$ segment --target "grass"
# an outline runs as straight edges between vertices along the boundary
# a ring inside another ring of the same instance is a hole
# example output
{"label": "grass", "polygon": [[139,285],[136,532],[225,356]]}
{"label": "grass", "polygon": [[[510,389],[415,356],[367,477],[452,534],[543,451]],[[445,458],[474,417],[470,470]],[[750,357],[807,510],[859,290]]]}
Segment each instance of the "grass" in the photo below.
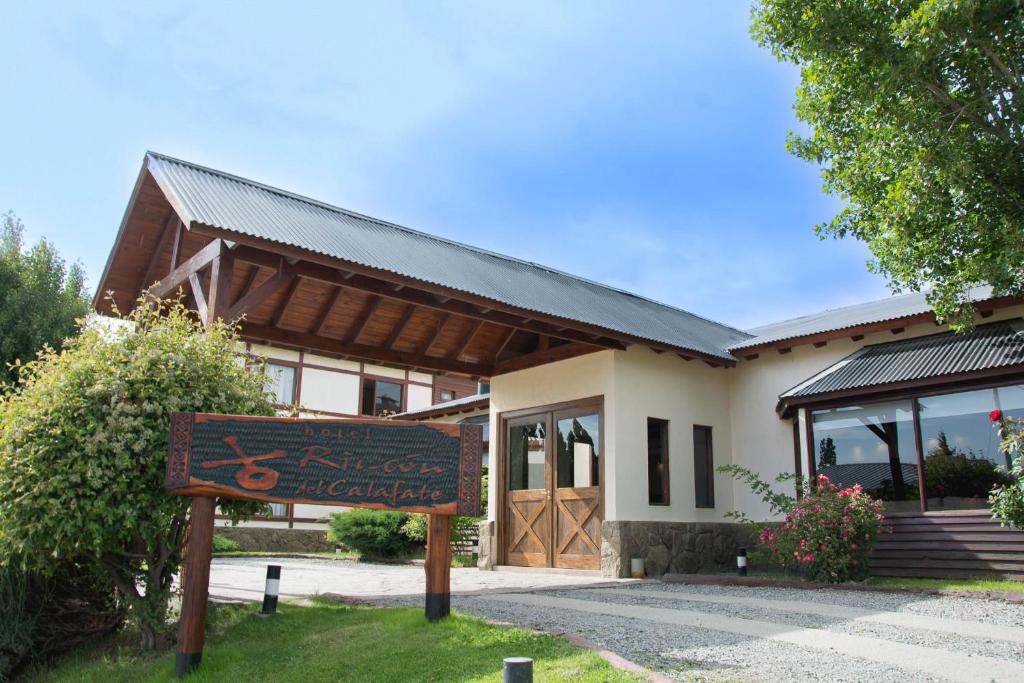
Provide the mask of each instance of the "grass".
{"label": "grass", "polygon": [[989,579],[944,579],[922,578],[880,577],[871,577],[866,581],[867,585],[891,588],[926,589],[961,591],[1003,592],[1024,593],[1024,581]]}
{"label": "grass", "polygon": [[[538,681],[570,681],[580,683],[643,681],[637,676],[614,669],[596,654],[558,638],[520,629],[498,626],[457,614],[438,623],[427,623],[420,609],[402,608],[377,609],[346,606],[318,599],[309,607],[281,604],[279,614],[267,619],[256,618],[256,605],[219,606],[211,608],[202,667],[187,679],[192,683],[220,681],[273,682],[356,681],[398,682],[427,681],[501,681],[503,657],[525,656],[534,658],[535,676]],[[31,674],[25,679],[34,683],[93,681],[98,682],[173,681],[173,653],[131,654],[108,646],[74,652],[50,667]]]}

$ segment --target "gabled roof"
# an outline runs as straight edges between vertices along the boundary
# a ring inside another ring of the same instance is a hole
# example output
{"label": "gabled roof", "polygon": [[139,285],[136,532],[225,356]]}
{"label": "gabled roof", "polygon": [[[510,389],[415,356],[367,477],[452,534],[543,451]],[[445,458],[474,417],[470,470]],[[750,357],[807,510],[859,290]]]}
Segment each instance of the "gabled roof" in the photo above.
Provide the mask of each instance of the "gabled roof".
{"label": "gabled roof", "polygon": [[747,339],[749,335],[739,330],[658,302],[533,263],[505,256],[396,225],[209,168],[150,152],[147,156],[147,168],[186,225],[198,224],[240,235],[257,238],[466,293],[522,310],[588,324],[675,349],[691,351],[732,362],[733,357],[726,349]]}
{"label": "gabled roof", "polygon": [[[845,330],[875,323],[898,320],[932,313],[932,309],[926,300],[926,292],[916,292],[874,301],[833,309],[765,325],[746,330],[751,336],[730,346],[729,351],[739,352],[745,349],[826,332]],[[992,298],[992,287],[974,287],[970,293],[971,300],[977,303]]]}
{"label": "gabled roof", "polygon": [[967,373],[1018,368],[1024,372],[1024,320],[1011,320],[979,326],[972,333],[960,334],[949,332],[899,341],[865,346],[781,395],[781,405],[806,397],[827,397],[837,393],[933,379],[954,377]]}

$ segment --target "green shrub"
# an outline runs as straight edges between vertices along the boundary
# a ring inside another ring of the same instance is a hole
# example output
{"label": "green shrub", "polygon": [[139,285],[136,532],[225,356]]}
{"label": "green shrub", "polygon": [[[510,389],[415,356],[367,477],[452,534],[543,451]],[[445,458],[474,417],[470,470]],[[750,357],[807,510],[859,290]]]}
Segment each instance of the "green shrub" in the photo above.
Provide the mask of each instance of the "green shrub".
{"label": "green shrub", "polygon": [[[452,516],[451,521],[451,543],[460,543],[470,538],[474,538],[481,518],[458,516]],[[411,541],[420,545],[426,544],[427,538],[427,527],[428,515],[419,513],[409,514],[409,519],[402,527],[402,533]]]}
{"label": "green shrub", "polygon": [[[123,330],[115,331],[93,325],[66,343],[63,352],[46,351],[19,369],[19,386],[0,398],[0,559],[18,556],[31,571],[48,574],[57,561],[73,558],[117,590],[138,625],[144,647],[153,648],[166,625],[173,578],[180,564],[189,515],[189,498],[169,495],[164,491],[169,437],[169,414],[174,411],[274,415],[273,405],[264,390],[262,377],[235,362],[239,340],[232,329],[219,323],[206,331],[180,303],[148,303],[129,316]],[[220,509],[235,516],[265,509],[264,505],[223,500]]]}
{"label": "green shrub", "polygon": [[221,534],[214,534],[212,541],[212,549],[214,553],[220,553],[237,552],[241,550],[241,546],[236,540]]}
{"label": "green shrub", "polygon": [[346,512],[332,514],[329,519],[328,540],[357,551],[366,559],[383,558],[395,558],[411,551],[413,546],[410,540],[402,531],[403,526],[408,522],[410,515],[402,512],[361,509],[354,509]]}
{"label": "green shrub", "polygon": [[1017,418],[1003,418],[1001,411],[993,411],[990,416],[998,429],[1001,437],[1001,450],[1013,461],[1009,474],[1009,481],[996,486],[990,491],[989,502],[993,514],[999,518],[1002,525],[1018,529],[1024,529],[1024,420]]}
{"label": "green shrub", "polygon": [[76,563],[64,562],[52,568],[48,574],[27,570],[13,560],[0,565],[0,681],[6,681],[26,665],[47,659],[67,651],[78,645],[114,630],[124,621],[124,611],[118,604],[113,589]]}

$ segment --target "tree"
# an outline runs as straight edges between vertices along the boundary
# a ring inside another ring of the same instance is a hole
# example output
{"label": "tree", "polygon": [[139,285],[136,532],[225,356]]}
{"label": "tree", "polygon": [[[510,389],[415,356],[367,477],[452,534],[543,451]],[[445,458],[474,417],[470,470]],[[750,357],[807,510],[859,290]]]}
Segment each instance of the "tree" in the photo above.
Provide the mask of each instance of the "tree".
{"label": "tree", "polygon": [[831,437],[824,437],[819,444],[819,468],[837,465],[837,454],[834,441]]}
{"label": "tree", "polygon": [[[272,400],[264,391],[262,374],[248,371],[237,359],[238,342],[233,330],[218,322],[206,330],[179,304],[150,303],[128,316],[126,330],[113,332],[100,326],[89,326],[77,337],[67,340],[63,352],[47,351],[21,368],[19,385],[0,399],[0,559],[17,558],[29,569],[45,572],[67,557],[86,565],[116,589],[143,633],[143,646],[156,647],[165,625],[173,576],[179,567],[189,519],[189,499],[164,493],[171,411],[188,411],[273,416]],[[222,510],[237,515],[263,510],[260,504],[221,501]]]}
{"label": "tree", "polygon": [[753,10],[752,36],[781,60],[800,65],[802,78],[795,104],[796,115],[810,126],[810,135],[789,134],[787,146],[795,155],[822,166],[824,189],[848,202],[835,218],[816,227],[820,236],[853,237],[868,243],[873,256],[868,268],[887,276],[893,291],[931,289],[927,298],[940,319],[969,330],[973,318],[968,293],[971,286],[990,283],[996,294],[1024,294],[1024,35],[1024,9],[1018,0],[756,0]]}
{"label": "tree", "polygon": [[17,372],[9,367],[16,361],[30,361],[43,346],[59,347],[63,339],[76,334],[89,309],[89,302],[84,283],[84,272],[77,262],[68,266],[49,242],[42,240],[30,249],[24,249],[24,227],[19,218],[9,211],[2,216],[0,231],[0,384],[14,382]]}

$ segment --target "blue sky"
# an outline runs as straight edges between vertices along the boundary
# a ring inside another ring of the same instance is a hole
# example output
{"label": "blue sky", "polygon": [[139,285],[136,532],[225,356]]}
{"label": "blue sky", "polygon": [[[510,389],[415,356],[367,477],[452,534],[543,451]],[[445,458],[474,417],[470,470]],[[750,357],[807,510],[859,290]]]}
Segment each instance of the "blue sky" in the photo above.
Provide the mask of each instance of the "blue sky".
{"label": "blue sky", "polygon": [[418,229],[545,264],[744,327],[887,295],[885,282],[866,271],[867,249],[857,241],[819,241],[812,226],[834,215],[840,203],[822,194],[818,170],[784,151],[785,131],[798,126],[791,109],[798,73],[752,43],[747,2],[682,0],[664,3],[259,3],[11,3],[5,8],[0,75],[0,210],[12,209],[23,218],[32,241],[45,234],[67,256],[81,261],[96,286],[146,148],[195,161]]}

